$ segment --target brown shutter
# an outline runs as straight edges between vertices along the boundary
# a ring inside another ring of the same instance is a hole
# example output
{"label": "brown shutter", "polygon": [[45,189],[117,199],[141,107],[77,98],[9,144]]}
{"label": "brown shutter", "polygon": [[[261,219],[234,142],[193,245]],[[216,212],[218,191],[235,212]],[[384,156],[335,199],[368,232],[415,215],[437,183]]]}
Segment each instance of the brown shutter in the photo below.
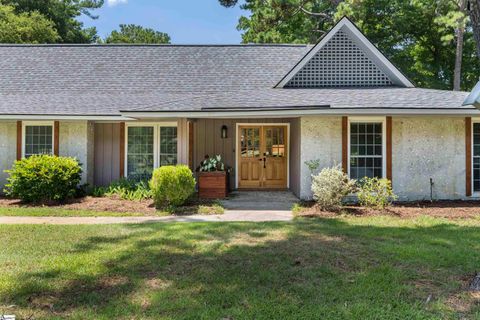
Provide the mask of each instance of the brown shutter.
{"label": "brown shutter", "polygon": [[466,196],[471,196],[472,194],[472,122],[471,117],[466,117],[465,120],[465,142],[466,150],[465,148],[466,161],[465,166],[466,164]]}
{"label": "brown shutter", "polygon": [[346,116],[342,117],[342,168],[344,172],[348,174],[348,118],[349,117]]}
{"label": "brown shutter", "polygon": [[386,120],[386,178],[391,181],[392,181],[392,117],[387,115]]}
{"label": "brown shutter", "polygon": [[119,166],[120,170],[120,178],[125,177],[125,122],[121,122],[120,125],[120,140],[119,138],[120,144],[119,148],[120,154],[119,158],[120,164]]}
{"label": "brown shutter", "polygon": [[59,156],[59,121],[54,121],[54,139],[53,152],[55,156]]}
{"label": "brown shutter", "polygon": [[17,160],[21,160],[22,156],[22,121],[17,121],[17,143],[16,148],[17,146],[16,153],[16,158]]}
{"label": "brown shutter", "polygon": [[193,121],[188,121],[188,164],[191,169],[194,170],[193,159],[194,138],[194,126]]}

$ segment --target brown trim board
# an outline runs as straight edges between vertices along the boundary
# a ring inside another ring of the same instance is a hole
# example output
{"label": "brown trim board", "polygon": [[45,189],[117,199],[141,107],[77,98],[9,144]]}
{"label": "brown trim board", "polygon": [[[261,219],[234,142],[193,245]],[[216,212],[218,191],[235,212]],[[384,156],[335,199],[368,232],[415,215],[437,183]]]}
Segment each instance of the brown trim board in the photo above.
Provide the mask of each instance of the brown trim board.
{"label": "brown trim board", "polygon": [[391,181],[392,181],[392,117],[387,115],[386,120],[386,178]]}
{"label": "brown trim board", "polygon": [[348,117],[343,115],[342,120],[342,168],[344,172],[348,174]]}
{"label": "brown trim board", "polygon": [[22,156],[22,121],[17,121],[17,132],[16,151],[16,158],[17,160],[21,160]]}
{"label": "brown trim board", "polygon": [[55,156],[59,156],[59,121],[54,121],[54,139],[53,152]]}
{"label": "brown trim board", "polygon": [[465,182],[466,190],[466,196],[472,196],[472,121],[471,117],[465,117],[465,155],[466,163],[465,161],[466,174],[465,178],[466,178]]}

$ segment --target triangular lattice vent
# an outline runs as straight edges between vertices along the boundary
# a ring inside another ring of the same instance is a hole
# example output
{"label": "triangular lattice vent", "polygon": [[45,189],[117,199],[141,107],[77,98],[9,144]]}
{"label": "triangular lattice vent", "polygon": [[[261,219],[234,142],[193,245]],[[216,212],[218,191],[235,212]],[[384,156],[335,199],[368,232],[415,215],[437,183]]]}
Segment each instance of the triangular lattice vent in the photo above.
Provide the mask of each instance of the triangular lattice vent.
{"label": "triangular lattice vent", "polygon": [[377,66],[349,37],[345,32],[339,30],[297,73],[287,84],[286,87],[295,88],[341,87],[358,87],[389,86],[393,83],[386,74],[381,70]]}

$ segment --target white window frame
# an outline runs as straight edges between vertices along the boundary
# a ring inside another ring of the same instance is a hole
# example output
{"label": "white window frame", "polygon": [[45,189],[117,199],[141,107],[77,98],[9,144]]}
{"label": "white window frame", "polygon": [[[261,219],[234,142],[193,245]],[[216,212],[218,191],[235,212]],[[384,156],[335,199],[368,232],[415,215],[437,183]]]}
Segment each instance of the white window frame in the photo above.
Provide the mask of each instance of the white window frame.
{"label": "white window frame", "polygon": [[383,117],[348,117],[347,134],[348,141],[347,146],[347,153],[348,155],[347,159],[348,177],[350,178],[351,146],[351,123],[382,123],[382,178],[386,178],[386,116]]}
{"label": "white window frame", "polygon": [[178,147],[179,143],[178,134],[178,122],[143,122],[125,123],[125,130],[124,134],[125,140],[125,147],[124,167],[125,177],[128,177],[129,174],[128,169],[128,127],[154,127],[154,142],[153,140],[154,148],[154,162],[153,169],[160,167],[160,127],[177,127],[177,162],[178,160]]}
{"label": "white window frame", "polygon": [[53,155],[55,152],[54,148],[55,148],[54,144],[55,138],[55,134],[54,121],[22,121],[22,158],[25,158],[26,148],[26,127],[29,126],[51,126],[52,128],[52,142],[51,140],[52,146],[52,152],[49,154]]}

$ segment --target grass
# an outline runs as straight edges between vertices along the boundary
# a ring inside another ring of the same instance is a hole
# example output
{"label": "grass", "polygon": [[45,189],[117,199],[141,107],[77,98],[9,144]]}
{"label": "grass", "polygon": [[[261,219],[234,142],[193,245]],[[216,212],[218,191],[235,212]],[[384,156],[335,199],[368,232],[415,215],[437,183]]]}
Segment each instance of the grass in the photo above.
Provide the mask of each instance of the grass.
{"label": "grass", "polygon": [[314,219],[298,218],[291,222],[251,223],[185,223],[167,224],[64,226],[40,225],[0,225],[0,313],[16,314],[18,318],[53,319],[313,319],[480,319],[479,297],[465,290],[468,281],[479,267],[480,255],[480,220],[448,220],[424,217],[409,220],[383,216],[371,217],[344,217],[328,219]]}

